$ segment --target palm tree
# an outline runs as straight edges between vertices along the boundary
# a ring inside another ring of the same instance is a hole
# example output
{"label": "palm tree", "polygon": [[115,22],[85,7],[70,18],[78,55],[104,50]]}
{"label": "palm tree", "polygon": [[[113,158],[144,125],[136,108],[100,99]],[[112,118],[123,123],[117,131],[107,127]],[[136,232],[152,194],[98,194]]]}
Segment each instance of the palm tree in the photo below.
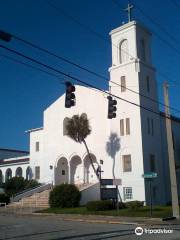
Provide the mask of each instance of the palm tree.
{"label": "palm tree", "polygon": [[86,142],[85,139],[91,132],[91,129],[89,124],[89,120],[87,119],[87,115],[84,113],[83,113],[79,116],[80,115],[75,115],[71,118],[68,118],[68,120],[66,126],[67,136],[68,136],[76,142],[81,143],[83,143],[85,147],[88,154],[89,159],[93,169],[98,179],[99,179],[99,175],[98,175],[94,165],[93,160],[90,153]]}

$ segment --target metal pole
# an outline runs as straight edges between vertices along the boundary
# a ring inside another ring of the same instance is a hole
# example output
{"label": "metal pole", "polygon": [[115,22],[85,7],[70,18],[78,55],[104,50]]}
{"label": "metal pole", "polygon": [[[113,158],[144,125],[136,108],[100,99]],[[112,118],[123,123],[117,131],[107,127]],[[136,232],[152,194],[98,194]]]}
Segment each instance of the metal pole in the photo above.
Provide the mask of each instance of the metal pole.
{"label": "metal pole", "polygon": [[169,161],[170,180],[171,188],[172,202],[172,206],[173,216],[179,219],[179,211],[178,198],[177,185],[176,176],[175,161],[174,156],[173,141],[172,134],[171,121],[171,117],[169,107],[169,102],[168,85],[166,81],[163,85],[164,96],[165,106],[166,125],[167,135],[168,153]]}
{"label": "metal pole", "polygon": [[119,210],[118,197],[118,185],[116,185],[117,197],[117,207],[116,205],[117,209],[117,213]]}
{"label": "metal pole", "polygon": [[151,185],[152,180],[150,178],[149,180],[149,184],[150,198],[150,217],[152,217],[152,183]]}
{"label": "metal pole", "polygon": [[100,187],[100,200],[102,200],[102,196],[101,187],[101,166],[99,164],[99,171],[100,169],[99,173]]}

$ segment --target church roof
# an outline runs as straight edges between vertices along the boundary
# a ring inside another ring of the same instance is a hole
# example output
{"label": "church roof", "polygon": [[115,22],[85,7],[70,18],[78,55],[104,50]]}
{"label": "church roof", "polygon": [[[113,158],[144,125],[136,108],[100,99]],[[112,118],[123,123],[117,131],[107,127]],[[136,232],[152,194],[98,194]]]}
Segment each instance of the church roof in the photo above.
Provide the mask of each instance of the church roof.
{"label": "church roof", "polygon": [[43,127],[39,127],[39,128],[30,129],[24,132],[29,133],[37,131],[42,130],[43,130]]}
{"label": "church roof", "polygon": [[1,159],[0,162],[0,166],[3,165],[15,164],[16,162],[16,164],[19,163],[17,164],[24,163],[29,163],[30,159],[28,158],[20,158],[22,159],[17,159],[13,160],[9,159],[11,160],[7,160]]}

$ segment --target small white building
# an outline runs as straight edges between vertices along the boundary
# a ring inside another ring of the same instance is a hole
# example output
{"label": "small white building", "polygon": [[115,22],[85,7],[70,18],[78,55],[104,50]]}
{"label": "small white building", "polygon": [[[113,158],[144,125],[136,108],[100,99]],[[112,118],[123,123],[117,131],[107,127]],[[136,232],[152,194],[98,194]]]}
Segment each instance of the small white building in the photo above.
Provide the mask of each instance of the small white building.
{"label": "small white building", "polygon": [[0,183],[4,182],[9,179],[16,176],[20,177],[24,177],[26,179],[31,179],[32,177],[32,173],[29,162],[29,152],[25,151],[8,149],[0,148]]}
{"label": "small white building", "polygon": [[[121,179],[123,184],[119,186],[120,195],[123,201],[138,200],[149,202],[149,186],[142,176],[146,172],[157,172],[158,176],[152,183],[153,202],[157,204],[164,204],[170,201],[170,186],[165,121],[163,114],[159,111],[155,70],[151,60],[151,33],[143,26],[134,20],[111,31],[110,34],[112,42],[112,65],[109,69],[110,77],[109,87],[111,93],[122,99],[117,99],[117,117],[113,119],[107,119],[108,104],[107,95],[94,89],[77,85],[75,93],[76,97],[76,106],[69,108],[65,108],[65,93],[61,96],[43,112],[43,127],[35,129],[29,130],[30,136],[30,146],[29,165],[32,171],[32,177],[43,183],[52,183],[56,185],[64,182],[71,183],[81,186],[91,186],[99,181],[90,164],[86,150],[83,145],[75,142],[66,135],[66,118],[69,118],[76,114],[87,114],[92,131],[87,138],[87,144],[89,148],[96,167],[100,164],[103,171],[102,178],[108,179],[113,178]],[[173,117],[175,155],[177,163],[180,163],[180,120]],[[180,177],[177,170],[177,177],[180,181]]]}

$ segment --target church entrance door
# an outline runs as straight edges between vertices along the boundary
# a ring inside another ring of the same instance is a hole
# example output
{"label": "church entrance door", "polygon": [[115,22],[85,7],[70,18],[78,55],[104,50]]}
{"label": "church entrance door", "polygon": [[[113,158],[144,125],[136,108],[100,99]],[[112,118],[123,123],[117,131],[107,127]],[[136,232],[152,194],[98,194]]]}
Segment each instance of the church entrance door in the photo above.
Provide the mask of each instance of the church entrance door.
{"label": "church entrance door", "polygon": [[55,185],[58,185],[64,183],[68,183],[69,181],[69,171],[68,162],[66,158],[63,157],[59,159],[57,163],[57,166],[55,168]]}

